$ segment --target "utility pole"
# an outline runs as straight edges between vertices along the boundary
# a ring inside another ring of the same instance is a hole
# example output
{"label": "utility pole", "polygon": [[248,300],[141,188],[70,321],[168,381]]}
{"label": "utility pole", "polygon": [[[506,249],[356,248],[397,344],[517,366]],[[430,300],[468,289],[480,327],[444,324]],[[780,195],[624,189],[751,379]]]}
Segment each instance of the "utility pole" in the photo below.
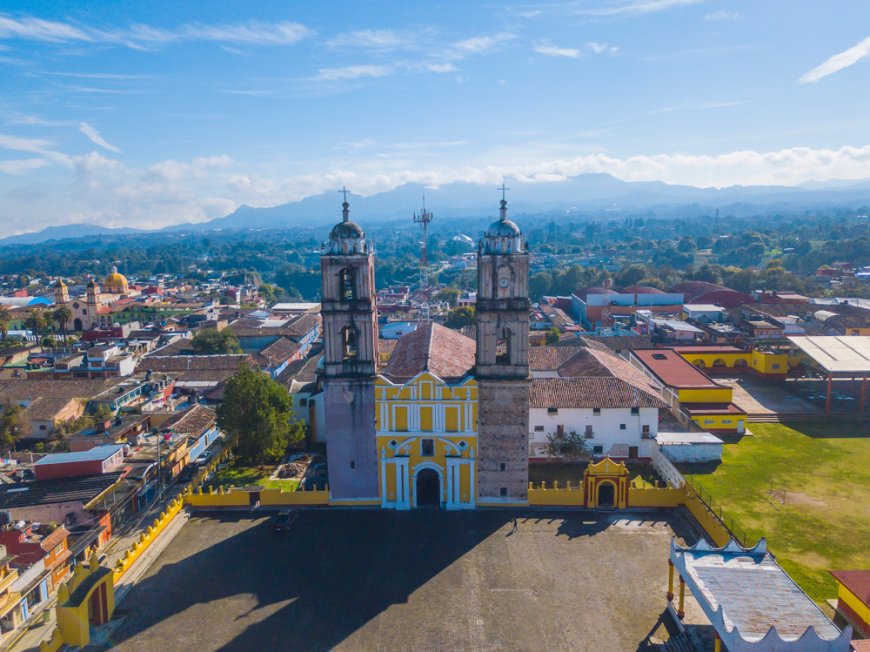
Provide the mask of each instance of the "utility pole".
{"label": "utility pole", "polygon": [[414,223],[420,224],[422,229],[420,273],[420,280],[421,292],[424,297],[420,312],[422,321],[426,322],[430,321],[429,289],[428,268],[428,226],[434,218],[433,214],[426,210],[425,205],[425,196],[424,194],[422,209],[419,215],[416,211],[413,215]]}

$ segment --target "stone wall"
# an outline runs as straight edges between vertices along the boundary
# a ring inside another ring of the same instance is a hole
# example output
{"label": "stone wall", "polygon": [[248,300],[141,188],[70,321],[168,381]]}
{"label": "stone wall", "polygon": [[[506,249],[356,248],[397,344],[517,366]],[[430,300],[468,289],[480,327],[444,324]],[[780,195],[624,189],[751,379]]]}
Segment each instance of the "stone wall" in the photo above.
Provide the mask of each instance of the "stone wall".
{"label": "stone wall", "polygon": [[327,434],[327,455],[329,467],[329,482],[332,499],[375,499],[379,498],[378,479],[378,464],[375,433],[374,379],[328,379],[324,384],[325,429]]}
{"label": "stone wall", "polygon": [[[478,390],[479,404],[478,444],[477,465],[479,502],[526,502],[528,494],[528,452],[529,380],[499,381],[480,380]],[[502,488],[506,489],[506,496],[502,495]]]}

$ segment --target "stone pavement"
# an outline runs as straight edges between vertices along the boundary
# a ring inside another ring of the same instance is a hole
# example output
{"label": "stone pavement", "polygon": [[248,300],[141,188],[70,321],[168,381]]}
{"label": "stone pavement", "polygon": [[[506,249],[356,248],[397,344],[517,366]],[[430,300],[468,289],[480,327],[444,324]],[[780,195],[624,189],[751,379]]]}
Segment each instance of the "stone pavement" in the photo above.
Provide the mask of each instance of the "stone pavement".
{"label": "stone pavement", "polygon": [[[265,513],[196,513],[131,590],[123,606],[122,622],[101,645],[118,651],[159,649],[171,640],[173,650],[257,650],[261,649],[348,650],[527,650],[531,649],[617,651],[649,649],[647,637],[660,634],[666,603],[668,543],[673,535],[690,544],[695,534],[680,510],[624,512],[481,510],[473,512],[346,510],[304,510],[288,534],[272,534]],[[513,516],[519,518],[519,531],[510,533]]]}

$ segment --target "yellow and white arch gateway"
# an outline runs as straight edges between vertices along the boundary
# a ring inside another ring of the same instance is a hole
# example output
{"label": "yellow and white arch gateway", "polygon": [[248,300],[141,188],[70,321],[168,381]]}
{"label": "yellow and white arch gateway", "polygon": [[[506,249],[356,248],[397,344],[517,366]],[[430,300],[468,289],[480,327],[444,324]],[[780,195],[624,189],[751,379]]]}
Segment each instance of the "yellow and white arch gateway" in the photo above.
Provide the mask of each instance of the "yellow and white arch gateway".
{"label": "yellow and white arch gateway", "polygon": [[[468,338],[437,325],[427,324],[416,337],[404,336],[383,373],[377,376],[375,383],[376,442],[379,461],[379,484],[382,507],[404,509],[428,506],[442,507],[449,510],[474,508],[476,504],[477,413],[478,399],[477,381],[468,372],[471,366],[461,353],[447,363],[438,353],[453,348],[439,346],[441,339]],[[435,373],[435,369],[452,374],[445,379]]]}

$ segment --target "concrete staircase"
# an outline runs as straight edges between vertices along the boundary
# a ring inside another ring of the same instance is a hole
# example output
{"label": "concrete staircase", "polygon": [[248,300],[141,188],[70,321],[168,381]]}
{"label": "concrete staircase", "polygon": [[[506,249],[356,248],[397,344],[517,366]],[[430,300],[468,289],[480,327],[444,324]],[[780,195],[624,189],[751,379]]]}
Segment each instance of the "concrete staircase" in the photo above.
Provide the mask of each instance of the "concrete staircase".
{"label": "concrete staircase", "polygon": [[664,644],[662,648],[662,652],[697,652],[697,649],[686,631],[670,637]]}

